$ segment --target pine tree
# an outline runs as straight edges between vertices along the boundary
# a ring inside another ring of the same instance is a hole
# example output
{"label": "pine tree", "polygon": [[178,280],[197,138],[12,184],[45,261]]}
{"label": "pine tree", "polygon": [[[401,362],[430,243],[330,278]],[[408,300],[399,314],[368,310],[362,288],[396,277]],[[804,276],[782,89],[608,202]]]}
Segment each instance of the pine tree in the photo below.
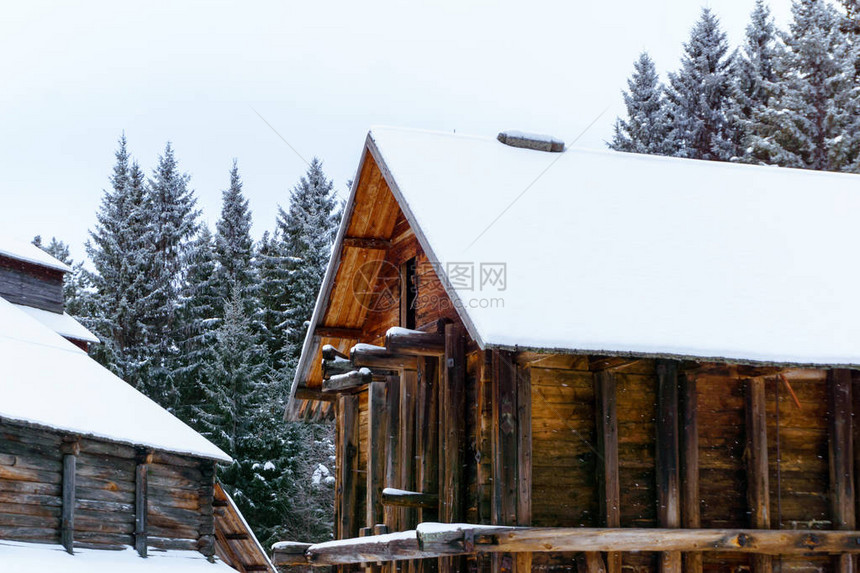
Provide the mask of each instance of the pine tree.
{"label": "pine tree", "polygon": [[621,151],[650,154],[668,155],[674,152],[669,138],[670,122],[667,113],[663,86],[659,79],[654,63],[647,52],[643,52],[634,64],[634,72],[627,82],[629,91],[622,92],[627,111],[627,120],[617,118],[615,125],[615,134],[609,147],[617,151]]}
{"label": "pine tree", "polygon": [[85,247],[95,270],[89,277],[93,287],[93,310],[84,321],[100,339],[102,343],[91,347],[92,356],[138,390],[143,388],[152,355],[145,321],[151,310],[151,303],[147,289],[151,230],[147,222],[149,208],[143,173],[129,157],[125,135],[120,138],[111,180],[111,190],[105,190],[97,217],[97,223]]}
{"label": "pine tree", "polygon": [[793,18],[789,32],[782,37],[786,47],[779,59],[779,81],[772,105],[760,114],[753,140],[754,153],[768,162],[784,166],[821,170],[856,170],[858,154],[858,86],[854,68],[855,54],[840,25],[840,16],[833,7],[822,0],[796,0],[792,7]]}
{"label": "pine tree", "polygon": [[183,302],[182,295],[186,278],[186,265],[191,243],[199,228],[198,219],[199,211],[195,210],[196,200],[192,190],[188,189],[189,176],[179,170],[172,146],[168,142],[148,184],[149,227],[151,235],[150,269],[148,289],[152,310],[145,320],[152,346],[154,359],[143,389],[146,394],[164,407],[173,410],[178,406],[179,392],[175,370],[182,367],[178,344],[184,326],[177,322]]}
{"label": "pine tree", "polygon": [[230,174],[230,187],[223,191],[221,217],[216,225],[215,251],[219,264],[218,281],[223,297],[227,298],[234,287],[238,288],[243,298],[247,299],[253,294],[257,281],[256,269],[253,264],[254,244],[250,234],[252,218],[247,199],[243,196],[242,185],[235,159]]}
{"label": "pine tree", "polygon": [[669,75],[669,86],[667,90],[668,110],[672,120],[671,136],[677,149],[675,155],[689,158],[715,160],[730,160],[734,154],[733,143],[735,126],[730,123],[728,112],[730,104],[732,59],[727,56],[728,46],[725,33],[721,30],[718,19],[709,9],[705,8],[699,20],[693,28],[689,42],[684,45],[685,51],[679,72]]}
{"label": "pine tree", "polygon": [[756,129],[758,119],[768,108],[776,86],[776,63],[777,59],[776,32],[770,10],[763,0],[756,0],[756,4],[749,24],[746,29],[746,41],[741,54],[736,57],[735,61],[733,98],[731,112],[732,120],[740,127],[736,132],[736,155],[748,162],[760,162],[763,158],[756,157],[753,152],[751,135]]}
{"label": "pine tree", "polygon": [[332,182],[325,177],[320,160],[314,158],[305,174],[291,192],[289,210],[279,209],[275,235],[266,237],[260,251],[262,279],[267,287],[263,294],[270,348],[276,356],[275,368],[280,370],[288,366],[297,359],[308,321],[311,316],[315,302],[329,258],[332,244],[340,216]]}

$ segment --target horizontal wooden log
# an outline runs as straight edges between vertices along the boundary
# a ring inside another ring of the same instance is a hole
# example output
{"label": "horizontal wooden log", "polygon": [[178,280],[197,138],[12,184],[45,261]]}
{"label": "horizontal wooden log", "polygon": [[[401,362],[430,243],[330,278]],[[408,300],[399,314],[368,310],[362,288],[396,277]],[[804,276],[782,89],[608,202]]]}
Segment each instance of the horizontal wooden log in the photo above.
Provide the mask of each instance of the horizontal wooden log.
{"label": "horizontal wooden log", "polygon": [[327,344],[322,347],[321,353],[323,360],[332,360],[338,358],[349,359],[349,354],[342,352],[333,346],[328,344]]}
{"label": "horizontal wooden log", "polygon": [[445,347],[444,336],[444,332],[426,332],[406,329],[398,327],[393,327],[387,331],[385,339],[385,346],[390,352],[417,356],[423,356],[436,357],[444,354]]}
{"label": "horizontal wooden log", "polygon": [[438,508],[438,495],[433,493],[426,493],[410,491],[392,488],[385,488],[382,492],[382,501],[383,505],[429,509],[434,509]]}
{"label": "horizontal wooden log", "polygon": [[390,246],[390,241],[386,239],[367,237],[343,237],[343,246],[363,249],[387,251]]}
{"label": "horizontal wooden log", "polygon": [[323,379],[328,379],[333,376],[346,374],[356,369],[348,358],[335,357],[334,359],[322,359],[322,371]]}
{"label": "horizontal wooden log", "polygon": [[389,561],[437,557],[442,555],[434,552],[425,552],[419,546],[418,538],[415,530],[402,532],[356,538],[349,540],[339,540],[313,545],[309,547],[306,553],[308,565],[317,566],[325,566],[380,561]]}
{"label": "horizontal wooden log", "polygon": [[355,368],[365,367],[374,370],[417,370],[418,362],[417,356],[412,356],[395,353],[384,347],[376,346],[365,344],[357,344],[350,351],[350,359]]}
{"label": "horizontal wooden log", "polygon": [[298,387],[295,391],[294,398],[301,400],[311,400],[327,402],[332,402],[336,400],[336,396],[332,394],[324,394],[318,389],[314,389],[303,387]]}
{"label": "horizontal wooden log", "polygon": [[352,328],[332,326],[324,326],[320,325],[315,328],[314,333],[317,336],[329,338],[334,338],[354,340],[359,340],[363,333],[361,329],[356,328]]}
{"label": "horizontal wooden log", "polygon": [[280,542],[272,545],[272,562],[277,567],[303,566],[307,566],[309,562],[306,553],[312,544],[308,543],[290,542]]}
{"label": "horizontal wooden log", "polygon": [[147,537],[147,543],[149,547],[165,550],[179,550],[196,551],[198,548],[198,539],[190,539],[174,538],[151,535]]}
{"label": "horizontal wooden log", "polygon": [[370,383],[373,378],[372,373],[367,369],[364,368],[360,370],[355,370],[345,374],[333,376],[327,380],[324,380],[322,388],[324,393],[335,393],[353,390]]}
{"label": "horizontal wooden log", "polygon": [[476,552],[570,552],[593,551],[609,552],[670,551],[736,552],[781,555],[860,553],[860,531],[790,530],[715,529],[571,528],[543,528],[465,525],[453,527],[440,524],[422,524],[417,531],[423,551],[442,554],[446,551],[461,551],[473,542]]}

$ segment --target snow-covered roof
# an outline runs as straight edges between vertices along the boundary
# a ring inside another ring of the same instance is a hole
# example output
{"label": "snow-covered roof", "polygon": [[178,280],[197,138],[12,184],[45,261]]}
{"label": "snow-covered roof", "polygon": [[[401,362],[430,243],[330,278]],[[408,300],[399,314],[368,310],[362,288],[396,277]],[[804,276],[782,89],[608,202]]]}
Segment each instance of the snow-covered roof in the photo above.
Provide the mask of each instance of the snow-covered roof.
{"label": "snow-covered roof", "polygon": [[0,255],[60,271],[69,273],[72,269],[68,266],[31,243],[0,235]]}
{"label": "snow-covered roof", "polygon": [[141,558],[133,548],[116,551],[110,551],[91,549],[75,549],[75,554],[70,556],[61,545],[53,545],[0,540],[0,562],[3,573],[22,573],[45,572],[82,573],[233,573],[236,571],[219,560],[211,563],[200,552],[175,550],[163,551],[151,550],[146,558]]}
{"label": "snow-covered roof", "polygon": [[14,306],[38,321],[58,334],[64,337],[91,343],[99,343],[100,341],[96,336],[75,319],[66,313],[61,314],[24,305],[16,305]]}
{"label": "snow-covered roof", "polygon": [[0,377],[0,418],[118,442],[229,462],[230,457],[195,431],[93,360],[77,347],[4,299],[0,298],[0,363],[2,370]]}
{"label": "snow-covered roof", "polygon": [[[430,259],[442,263],[474,263],[475,289],[455,289],[451,275],[443,272],[442,279],[472,337],[482,346],[653,355],[826,365],[860,365],[860,266],[855,263],[857,247],[856,213],[860,212],[860,176],[577,149],[554,153],[512,148],[490,138],[380,127],[370,132],[367,144]],[[504,263],[506,288],[479,288],[480,263]]]}

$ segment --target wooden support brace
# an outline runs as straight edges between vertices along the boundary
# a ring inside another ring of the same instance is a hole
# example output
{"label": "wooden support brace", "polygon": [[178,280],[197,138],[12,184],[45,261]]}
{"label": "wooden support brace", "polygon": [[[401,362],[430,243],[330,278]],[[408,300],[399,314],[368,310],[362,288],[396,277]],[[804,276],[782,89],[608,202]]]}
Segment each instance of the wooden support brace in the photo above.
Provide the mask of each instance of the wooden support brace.
{"label": "wooden support brace", "polygon": [[[399,487],[399,470],[398,457],[400,450],[399,444],[400,428],[400,398],[401,388],[399,376],[390,376],[387,383],[386,406],[388,421],[386,431],[385,462],[385,487]],[[384,523],[390,530],[395,531],[399,530],[399,511],[392,506],[385,506],[384,511]]]}
{"label": "wooden support brace", "polygon": [[[517,521],[518,466],[517,435],[518,430],[517,417],[517,380],[515,366],[510,351],[492,350],[492,402],[493,438],[492,442],[493,460],[493,484],[492,511],[493,523],[501,525],[516,525]],[[492,561],[492,573],[507,573],[507,569],[515,570],[516,562],[512,555],[495,555]]]}
{"label": "wooden support brace", "polygon": [[135,549],[141,557],[147,557],[147,522],[148,500],[148,464],[151,463],[152,455],[152,451],[142,450],[138,450],[136,456],[135,479],[135,524],[134,539]]}
{"label": "wooden support brace", "polygon": [[[464,423],[466,418],[465,405],[465,375],[466,365],[464,337],[460,328],[452,323],[443,325],[445,347],[444,354],[440,362],[439,415],[439,454],[441,463],[439,465],[440,500],[439,515],[441,521],[451,523],[461,521],[463,517],[463,490],[464,484],[463,471],[466,443]],[[439,563],[440,573],[449,573],[455,570],[464,570],[462,559],[450,558],[442,558]]]}
{"label": "wooden support brace", "polygon": [[[401,374],[400,404],[399,469],[399,489],[411,491],[416,490],[415,437],[415,422],[417,391],[417,371],[404,370]],[[417,524],[417,511],[412,508],[405,508],[400,510],[400,529],[413,529]]]}
{"label": "wooden support brace", "polygon": [[[679,389],[681,404],[680,436],[681,458],[681,497],[682,525],[686,528],[694,529],[701,527],[701,518],[699,484],[698,402],[697,381],[695,377],[682,375],[679,380],[680,385]],[[701,573],[703,561],[701,552],[690,552],[683,555],[685,573]]]}
{"label": "wooden support brace", "polygon": [[363,334],[363,331],[359,328],[352,328],[332,326],[327,326],[319,325],[314,330],[314,334],[320,337],[344,339],[345,340],[359,340]]}
{"label": "wooden support brace", "polygon": [[[748,464],[748,503],[750,511],[751,527],[759,529],[769,529],[771,524],[770,509],[770,502],[766,405],[766,382],[764,378],[758,377],[746,380],[746,426],[747,432],[746,455]],[[752,560],[753,573],[770,573],[773,569],[771,557],[766,555],[755,555]]]}
{"label": "wooden support brace", "polygon": [[365,344],[360,344],[353,347],[350,351],[350,359],[354,368],[361,368],[365,367],[374,370],[392,370],[396,371],[407,370],[417,370],[418,366],[418,357],[416,356],[393,352],[386,348],[382,347]]}
{"label": "wooden support brace", "polygon": [[[852,409],[853,404],[851,371],[844,369],[835,369],[828,372],[828,402],[829,460],[831,517],[834,529],[841,530],[852,530],[856,527],[854,477],[854,455]],[[842,573],[854,573],[856,557],[852,555],[843,554],[834,558],[835,571]]]}
{"label": "wooden support brace", "polygon": [[[659,526],[669,528],[679,528],[681,524],[679,486],[678,396],[678,363],[672,360],[658,359],[656,364],[657,374],[656,460],[656,479],[658,503],[657,511]],[[676,551],[665,551],[660,556],[660,572],[665,573],[681,573],[681,554]]]}
{"label": "wooden support brace", "polygon": [[370,527],[383,522],[384,516],[382,493],[384,485],[385,471],[385,450],[387,434],[386,390],[384,382],[372,382],[368,388],[368,437],[366,479],[366,525]]}
{"label": "wooden support brace", "polygon": [[[618,454],[618,425],[616,399],[616,374],[608,369],[593,373],[596,405],[595,411],[597,419],[597,448],[602,458],[598,463],[597,471],[598,479],[598,494],[603,525],[607,527],[620,527],[620,488]],[[607,553],[605,566],[608,573],[621,573],[621,554],[616,552]]]}
{"label": "wooden support brace", "polygon": [[362,369],[343,374],[332,376],[327,380],[324,380],[322,384],[322,391],[325,393],[335,393],[355,390],[372,382],[373,376],[369,369]]}
{"label": "wooden support brace", "polygon": [[358,449],[359,430],[358,397],[354,395],[344,395],[338,399],[338,449],[336,453],[337,461],[337,488],[336,499],[338,511],[337,534],[339,539],[354,537],[358,530],[355,513],[357,491]]}
{"label": "wooden support brace", "polygon": [[76,460],[81,448],[77,436],[64,437],[61,447],[63,458],[62,489],[62,506],[60,535],[62,544],[68,553],[73,554],[74,550],[76,474]]}
{"label": "wooden support brace", "polygon": [[349,359],[349,355],[339,350],[332,345],[327,344],[322,347],[321,351],[322,359],[325,360],[333,360],[337,358]]}

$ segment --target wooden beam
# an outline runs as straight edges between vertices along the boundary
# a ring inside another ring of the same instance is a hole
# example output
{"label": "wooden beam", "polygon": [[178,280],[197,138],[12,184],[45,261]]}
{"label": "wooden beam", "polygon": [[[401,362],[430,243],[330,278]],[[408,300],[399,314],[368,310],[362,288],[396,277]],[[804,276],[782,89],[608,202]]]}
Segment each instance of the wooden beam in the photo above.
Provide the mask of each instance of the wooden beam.
{"label": "wooden beam", "polygon": [[319,337],[345,339],[346,340],[358,340],[363,336],[363,331],[359,328],[354,328],[334,326],[328,326],[318,325],[314,330],[314,334]]}
{"label": "wooden beam", "polygon": [[[831,518],[835,530],[852,530],[856,527],[854,479],[854,454],[852,412],[853,401],[852,390],[852,372],[845,369],[833,369],[828,372],[828,430]],[[835,558],[835,570],[841,573],[852,573],[855,569],[855,558],[851,555],[843,554]]]}
{"label": "wooden beam", "polygon": [[363,249],[387,251],[390,246],[390,241],[381,238],[361,237],[343,237],[343,246]]}
{"label": "wooden beam", "polygon": [[[417,371],[405,370],[401,374],[400,403],[400,427],[399,446],[400,450],[398,463],[399,467],[399,489],[410,491],[416,490],[415,461],[415,421],[417,390]],[[417,512],[411,508],[405,508],[400,511],[400,529],[413,529],[417,524]]]}
{"label": "wooden beam", "polygon": [[327,380],[323,380],[322,385],[322,389],[323,393],[336,393],[355,390],[372,382],[373,376],[369,369],[353,370],[345,374],[336,375],[331,377]]}
{"label": "wooden beam", "polygon": [[344,395],[338,399],[338,423],[337,427],[338,435],[338,449],[336,453],[337,470],[336,475],[337,484],[336,499],[338,511],[337,534],[339,540],[354,537],[358,531],[358,525],[356,519],[357,483],[356,474],[358,469],[359,427],[358,397],[354,395]]}
{"label": "wooden beam", "polygon": [[[656,363],[657,379],[657,405],[656,428],[656,463],[657,507],[658,521],[661,527],[676,528],[681,527],[679,484],[678,398],[678,364],[675,360],[658,359]],[[660,572],[665,573],[681,573],[681,555],[676,551],[663,551],[660,560]]]}
{"label": "wooden beam", "polygon": [[323,393],[319,390],[301,387],[295,389],[295,398],[303,400],[311,400],[329,402],[336,402],[337,396],[331,393],[327,394]]}
{"label": "wooden beam", "polygon": [[[716,529],[588,528],[545,528],[456,524],[446,527],[442,524],[420,524],[416,530],[322,543],[309,546],[305,553],[307,563],[314,566],[345,565],[365,562],[406,560],[483,553],[547,553],[612,552],[672,552],[757,553],[771,555],[799,555],[841,553],[860,554],[859,531]],[[277,565],[304,564],[296,554],[276,543],[273,549]]]}
{"label": "wooden beam", "polygon": [[[770,502],[766,405],[766,382],[764,378],[751,378],[746,381],[746,451],[748,479],[748,503],[750,511],[750,526],[759,529],[769,529],[771,524],[770,511]],[[757,555],[752,558],[753,573],[769,573],[773,570],[772,559],[765,555]]]}
{"label": "wooden beam", "polygon": [[135,549],[141,557],[147,557],[147,524],[148,502],[148,465],[152,459],[152,451],[140,449],[136,453],[135,482],[135,520],[134,541]]}
{"label": "wooden beam", "polygon": [[[599,508],[602,522],[605,527],[620,527],[620,489],[618,451],[618,427],[616,397],[616,375],[610,370],[601,370],[593,373],[594,388],[596,405],[595,410],[597,421],[596,431],[598,451],[602,459],[598,461],[597,468]],[[621,573],[621,554],[616,552],[607,553],[606,565],[608,573]]]}
{"label": "wooden beam", "polygon": [[349,355],[340,351],[332,345],[327,344],[322,347],[321,354],[323,360],[333,360],[337,358],[349,359]]}
{"label": "wooden beam", "polygon": [[382,503],[390,506],[433,509],[438,506],[439,498],[438,494],[403,490],[394,488],[385,488],[381,494]]}
{"label": "wooden beam", "polygon": [[386,389],[384,382],[372,382],[368,388],[368,444],[366,458],[367,462],[366,473],[366,524],[369,528],[384,521],[384,515],[382,493],[384,488],[385,468],[385,450],[387,434]]}
{"label": "wooden beam", "polygon": [[494,423],[493,444],[493,521],[499,525],[517,525],[517,442],[516,373],[510,352],[499,350],[492,350],[493,418]]}
{"label": "wooden beam", "polygon": [[444,554],[451,552],[498,553],[541,552],[607,552],[611,551],[630,552],[682,552],[693,551],[723,553],[759,553],[771,555],[799,555],[839,553],[860,553],[860,531],[720,529],[613,528],[558,528],[512,527],[459,524],[446,529],[439,524],[422,524],[417,529],[420,546],[425,552]]}
{"label": "wooden beam", "polygon": [[[387,384],[386,405],[388,416],[388,422],[386,430],[387,436],[385,451],[385,487],[399,487],[399,467],[398,458],[400,451],[399,445],[400,427],[400,401],[401,385],[399,376],[390,376]],[[399,513],[392,505],[384,508],[384,521],[391,531],[399,531]]]}
{"label": "wooden beam", "polygon": [[384,347],[376,346],[365,344],[360,344],[353,347],[350,352],[350,358],[354,367],[359,368],[364,367],[376,370],[417,370],[418,364],[418,360],[417,356],[411,356],[393,352]]}
{"label": "wooden beam", "polygon": [[[681,487],[681,505],[682,527],[694,529],[701,527],[701,518],[699,484],[698,425],[698,404],[697,381],[695,377],[681,374],[679,381],[679,387],[681,406],[680,435],[680,453],[681,465],[680,469]],[[702,553],[695,552],[683,554],[685,573],[702,573]]]}
{"label": "wooden beam", "polygon": [[[423,492],[438,492],[439,488],[438,407],[439,382],[437,372],[438,360],[421,356],[419,360],[417,394],[416,429],[417,489]],[[436,495],[436,503],[421,509],[419,520],[423,522],[434,522],[439,520],[438,495]]]}
{"label": "wooden beam", "polygon": [[[576,557],[577,573],[607,573],[607,566],[600,552],[583,552]],[[611,553],[607,555],[615,555],[615,553]]]}
{"label": "wooden beam", "polygon": [[444,353],[445,347],[444,333],[417,331],[396,327],[388,330],[385,339],[385,347],[391,352],[409,355],[420,356],[438,357]]}
{"label": "wooden beam", "polygon": [[327,379],[333,376],[346,374],[356,369],[348,358],[347,359],[336,357],[332,359],[327,359],[323,358],[321,362],[321,368],[323,379]]}
{"label": "wooden beam", "polygon": [[[453,324],[445,324],[443,328],[445,344],[445,350],[440,365],[439,429],[440,475],[439,480],[441,493],[440,500],[439,517],[442,522],[452,523],[463,520],[464,483],[463,472],[466,445],[465,428],[466,413],[465,400],[465,373],[466,369],[465,342],[461,328]],[[440,559],[439,569],[441,573],[464,569],[463,564],[452,558]]]}
{"label": "wooden beam", "polygon": [[80,444],[77,437],[64,437],[61,447],[61,451],[63,458],[62,483],[62,505],[60,535],[61,543],[69,554],[74,554],[74,549],[76,476],[76,460],[80,450]]}

